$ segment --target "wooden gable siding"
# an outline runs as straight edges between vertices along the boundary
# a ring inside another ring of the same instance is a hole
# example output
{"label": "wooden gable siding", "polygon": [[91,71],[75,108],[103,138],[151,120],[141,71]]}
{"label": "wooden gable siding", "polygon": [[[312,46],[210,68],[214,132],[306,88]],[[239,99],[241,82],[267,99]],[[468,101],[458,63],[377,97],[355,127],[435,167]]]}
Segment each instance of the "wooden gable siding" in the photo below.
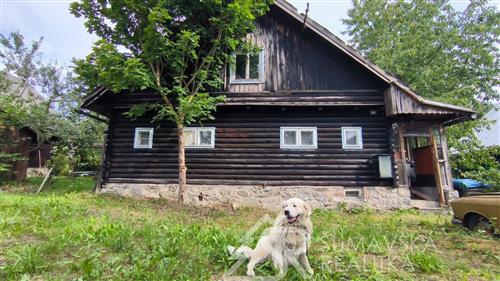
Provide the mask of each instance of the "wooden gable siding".
{"label": "wooden gable siding", "polygon": [[[238,84],[228,84],[226,89],[230,92],[257,92],[268,91],[273,92],[283,90],[335,90],[369,89],[384,90],[388,86],[364,67],[317,35],[293,20],[277,7],[272,7],[271,11],[263,17],[257,20],[257,31],[248,37],[251,42],[264,49],[264,83]],[[229,77],[225,80],[229,83]]]}
{"label": "wooden gable siding", "polygon": [[[304,185],[343,186],[390,185],[390,181],[380,179],[376,176],[372,159],[376,155],[388,153],[387,126],[383,107],[373,107],[380,115],[371,117],[367,108],[343,108],[289,107],[283,111],[282,107],[225,107],[218,110],[215,120],[203,125],[216,127],[215,149],[186,149],[188,184],[229,184]],[[151,124],[147,116],[132,121],[123,117],[120,111],[116,111],[111,121],[107,164],[105,168],[104,180],[108,182],[136,182],[177,183],[177,142],[175,128],[164,123],[158,128]],[[318,150],[280,150],[280,128],[284,126],[309,126],[318,128]],[[343,150],[341,143],[341,126],[361,126],[363,130],[363,150]],[[134,127],[155,127],[153,149],[133,149]]]}

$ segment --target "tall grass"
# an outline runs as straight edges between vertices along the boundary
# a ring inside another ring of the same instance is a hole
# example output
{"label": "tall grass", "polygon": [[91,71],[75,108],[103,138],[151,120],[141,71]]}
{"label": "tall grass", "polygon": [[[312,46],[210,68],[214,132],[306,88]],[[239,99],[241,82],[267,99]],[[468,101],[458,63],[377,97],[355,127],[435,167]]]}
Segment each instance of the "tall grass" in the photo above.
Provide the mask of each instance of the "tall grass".
{"label": "tall grass", "polygon": [[[214,210],[183,206],[167,201],[146,201],[91,194],[93,182],[87,178],[55,178],[44,193],[37,196],[14,187],[7,192],[0,193],[0,280],[215,280],[235,263],[225,251],[226,245],[239,245],[240,238],[265,214],[276,215],[262,210],[248,209],[234,211]],[[313,280],[495,280],[500,272],[499,240],[483,234],[470,232],[449,223],[450,216],[423,214],[413,211],[378,212],[365,208],[352,210],[328,211],[316,210],[313,215],[314,233],[309,255],[315,273]],[[256,275],[276,275],[270,262],[257,266]],[[291,267],[285,280],[303,280],[298,272]],[[255,245],[263,226],[251,239],[251,246]],[[236,274],[245,274],[243,265]]]}

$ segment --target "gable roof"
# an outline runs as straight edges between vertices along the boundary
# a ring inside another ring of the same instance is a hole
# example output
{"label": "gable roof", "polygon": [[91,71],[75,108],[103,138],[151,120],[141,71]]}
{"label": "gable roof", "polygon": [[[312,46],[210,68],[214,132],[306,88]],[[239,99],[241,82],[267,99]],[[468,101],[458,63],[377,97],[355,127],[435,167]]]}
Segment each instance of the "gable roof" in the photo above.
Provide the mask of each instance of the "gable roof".
{"label": "gable roof", "polygon": [[[387,111],[387,116],[402,114],[426,114],[455,115],[453,120],[457,120],[461,121],[473,118],[474,111],[467,108],[428,100],[423,98],[397,78],[390,74],[371,62],[363,56],[355,49],[315,21],[303,14],[299,13],[293,5],[283,0],[275,0],[272,4],[297,21],[306,28],[319,36],[354,60],[390,86],[390,91],[386,91],[385,95],[387,96],[387,92],[392,93],[396,93],[408,100],[412,104],[420,109],[414,112],[391,110]],[[81,107],[92,109],[92,104],[98,100],[109,91],[103,87],[98,87],[84,99]],[[252,106],[245,98],[237,95],[232,98],[229,94],[226,105],[236,105],[245,103]],[[302,102],[293,104],[288,100],[283,100],[282,103],[267,104],[270,105],[307,105]],[[330,104],[326,101],[321,101],[327,105],[346,105],[344,104]],[[267,97],[276,100],[280,96]],[[388,105],[386,98],[385,106],[391,106],[390,102]],[[275,93],[279,96],[281,93]],[[459,119],[457,115],[461,115]]]}
{"label": "gable roof", "polygon": [[275,0],[274,4],[293,18],[303,24],[312,31],[342,51],[356,61],[361,64],[367,69],[387,83],[399,89],[416,101],[424,105],[457,111],[462,111],[472,113],[476,113],[473,110],[458,106],[427,100],[419,95],[397,78],[391,75],[361,55],[357,50],[345,43],[345,42],[315,21],[298,12],[296,8],[291,4],[283,0]]}

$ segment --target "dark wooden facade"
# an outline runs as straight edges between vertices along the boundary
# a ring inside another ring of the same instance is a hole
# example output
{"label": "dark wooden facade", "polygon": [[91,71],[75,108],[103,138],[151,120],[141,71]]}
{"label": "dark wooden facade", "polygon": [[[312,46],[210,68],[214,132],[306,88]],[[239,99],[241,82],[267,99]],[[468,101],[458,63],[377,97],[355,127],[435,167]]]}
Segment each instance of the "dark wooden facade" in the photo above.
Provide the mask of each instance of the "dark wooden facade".
{"label": "dark wooden facade", "polygon": [[257,21],[257,29],[255,33],[248,36],[248,40],[264,50],[264,83],[248,84],[227,84],[226,89],[230,92],[258,92],[267,91],[271,92],[305,90],[382,90],[387,88],[387,84],[382,81],[375,75],[358,63],[353,63],[353,59],[337,48],[332,48],[331,44],[314,32],[305,28],[302,23],[290,18],[288,14],[277,6],[273,6],[268,14]]}
{"label": "dark wooden facade", "polygon": [[[223,107],[217,112],[215,121],[203,125],[216,127],[215,148],[211,149],[199,148],[187,148],[188,182],[194,184],[246,184],[269,185],[320,185],[343,186],[390,185],[391,181],[380,180],[374,169],[373,160],[376,155],[387,154],[389,150],[387,139],[387,124],[381,107],[368,108],[377,111],[378,116],[370,116],[370,111],[365,108],[361,109],[321,107]],[[153,127],[147,117],[132,121],[121,115],[123,111],[117,110],[111,119],[112,125],[109,132],[108,159],[105,169],[105,181],[116,182],[145,182],[174,183],[178,180],[177,163],[177,142],[175,128],[166,124],[160,124],[155,130],[152,149],[133,149],[134,127]],[[318,149],[302,150],[280,149],[280,130],[281,126],[309,126],[318,128]],[[342,149],[341,138],[341,126],[363,126],[364,146],[362,151]]]}
{"label": "dark wooden facade", "polygon": [[[261,82],[243,83],[231,83],[228,68],[224,87],[212,94],[227,96],[227,101],[218,107],[214,121],[202,125],[215,128],[215,148],[188,148],[186,154],[188,183],[193,184],[340,186],[360,187],[369,186],[407,186],[408,182],[405,167],[404,137],[400,130],[406,122],[414,120],[433,120],[434,124],[466,119],[473,111],[424,100],[402,83],[365,59],[353,49],[310,19],[306,19],[284,1],[277,0],[268,14],[257,20],[257,31],[247,39],[263,49],[263,78]],[[81,107],[106,116],[109,120],[109,127],[103,160],[102,182],[143,183],[177,183],[178,175],[176,130],[169,123],[152,124],[150,115],[134,120],[126,119],[122,114],[135,104],[162,101],[152,92],[112,94],[103,87],[88,96]],[[317,149],[292,150],[280,148],[280,127],[317,127]],[[354,150],[342,149],[341,127],[362,127],[363,148]],[[154,127],[153,147],[148,149],[134,149],[134,129],[139,127]],[[394,178],[380,179],[376,170],[375,156],[390,154],[394,165]]]}
{"label": "dark wooden facade", "polygon": [[51,151],[52,145],[47,141],[42,144],[38,145],[36,132],[29,128],[9,128],[11,129],[2,130],[2,133],[9,134],[9,138],[12,142],[11,146],[4,148],[4,152],[12,154],[16,154],[21,158],[13,163],[12,164],[12,170],[3,175],[3,176],[9,179],[13,179],[20,181],[26,179],[28,168],[40,168],[44,167],[51,156]]}

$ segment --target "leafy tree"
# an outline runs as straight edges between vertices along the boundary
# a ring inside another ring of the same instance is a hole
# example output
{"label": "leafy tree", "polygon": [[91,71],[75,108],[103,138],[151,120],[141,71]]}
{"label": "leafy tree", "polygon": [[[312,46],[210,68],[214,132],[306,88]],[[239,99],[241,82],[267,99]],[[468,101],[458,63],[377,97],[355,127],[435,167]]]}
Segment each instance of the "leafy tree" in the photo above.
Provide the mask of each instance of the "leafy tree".
{"label": "leafy tree", "polygon": [[[74,111],[79,105],[83,92],[82,87],[74,78],[70,71],[55,62],[41,63],[43,55],[40,50],[42,38],[27,45],[21,32],[13,32],[7,35],[0,34],[0,44],[2,48],[0,55],[4,62],[4,66],[0,74],[0,130],[3,130],[0,139],[0,162],[11,165],[15,161],[20,159],[24,156],[7,152],[7,148],[11,147],[16,140],[13,134],[6,132],[18,128],[28,127],[37,133],[37,143],[40,145],[52,137],[56,137],[58,140],[54,149],[54,158],[51,164],[55,166],[65,166],[67,171],[72,171],[76,168],[95,169],[99,163],[99,152],[94,146],[94,142],[102,139],[103,131],[103,125],[98,123],[94,120],[82,117]],[[68,163],[56,163],[62,159]],[[4,165],[4,170],[10,168]]]}
{"label": "leafy tree", "polygon": [[[0,176],[10,171],[10,169],[15,161],[22,159],[22,155],[11,149],[16,142],[16,136],[14,128],[22,124],[26,113],[25,107],[21,104],[19,104],[10,96],[0,94]],[[7,91],[9,83],[6,82],[3,73],[0,73],[0,80],[4,80],[0,84],[0,92],[4,92]]]}
{"label": "leafy tree", "polygon": [[469,178],[484,182],[492,186],[492,189],[496,191],[500,191],[500,146],[483,147],[471,142],[465,142],[460,144],[462,153],[456,153],[451,155],[452,165],[452,170],[453,174],[460,178]]}
{"label": "leafy tree", "polygon": [[95,45],[92,52],[84,59],[76,61],[76,71],[89,88],[103,86],[117,93],[127,91],[151,89],[162,97],[163,103],[138,106],[129,111],[130,116],[142,115],[145,111],[152,110],[156,113],[153,121],[168,120],[176,124],[178,139],[179,182],[179,201],[183,201],[186,184],[186,168],[183,130],[185,125],[211,119],[217,103],[223,101],[223,97],[216,97],[209,95],[209,90],[220,88],[223,82],[221,73],[230,54],[243,44],[245,36],[253,30],[255,18],[267,12],[271,0],[211,0],[203,1],[181,0],[132,0],[128,1],[96,0],[85,0],[71,4],[71,12],[78,17],[85,17],[87,30],[101,38]]}
{"label": "leafy tree", "polygon": [[[500,98],[495,88],[499,86],[500,69],[498,45],[500,32],[500,15],[496,8],[484,1],[471,1],[467,8],[462,12],[453,9],[449,1],[435,1],[419,0],[405,1],[401,0],[393,1],[379,0],[361,1],[355,0],[353,8],[348,11],[349,18],[343,21],[347,26],[347,34],[351,36],[351,43],[369,59],[384,69],[399,77],[420,94],[428,98],[475,109],[481,118],[492,106],[491,102]],[[486,124],[483,119],[477,121],[458,124],[447,129],[448,138],[451,146],[458,147],[458,140],[464,136],[475,139],[474,130]]]}
{"label": "leafy tree", "polygon": [[25,96],[25,92],[32,90],[32,86],[36,84],[39,70],[41,54],[40,49],[43,38],[37,40],[28,45],[24,42],[24,36],[19,32],[13,32],[6,36],[0,33],[0,44],[2,47],[0,54],[0,58],[2,58],[2,66],[4,74],[11,73],[15,74],[21,81],[18,86],[22,88],[19,95]]}

